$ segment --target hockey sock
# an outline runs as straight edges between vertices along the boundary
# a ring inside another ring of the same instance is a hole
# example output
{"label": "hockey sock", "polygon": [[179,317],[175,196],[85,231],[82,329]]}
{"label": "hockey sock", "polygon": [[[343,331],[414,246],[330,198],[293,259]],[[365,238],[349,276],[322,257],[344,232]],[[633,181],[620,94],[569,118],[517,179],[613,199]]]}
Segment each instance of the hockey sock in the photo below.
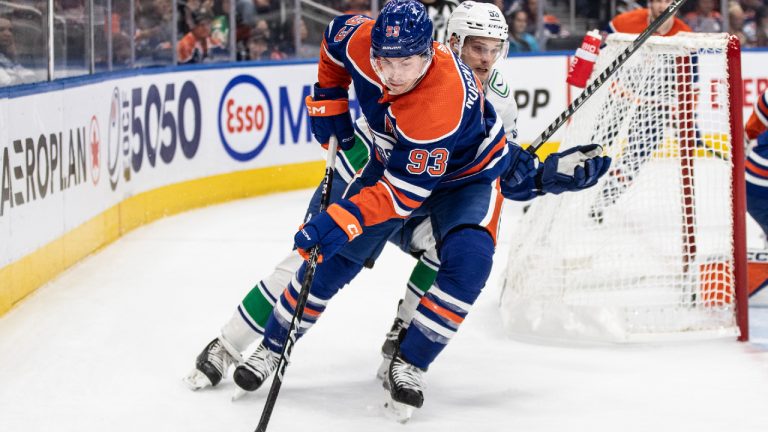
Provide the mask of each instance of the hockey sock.
{"label": "hockey sock", "polygon": [[221,331],[223,337],[242,352],[261,335],[264,333],[264,327],[273,310],[276,300],[288,284],[291,278],[301,265],[303,260],[297,251],[292,251],[275,268],[272,274],[261,281],[247,294],[229,320],[223,327]]}
{"label": "hockey sock", "polygon": [[[315,275],[299,327],[297,337],[300,338],[319,318],[324,311],[329,300],[361,270],[362,266],[351,261],[340,255],[335,255],[329,260],[317,266]],[[265,326],[264,337],[264,343],[272,352],[281,352],[283,343],[286,339],[288,331],[297,303],[298,296],[306,269],[306,264],[302,264],[299,270],[280,296]]]}
{"label": "hockey sock", "polygon": [[421,255],[410,276],[406,289],[403,304],[398,310],[397,316],[407,325],[410,324],[417,307],[424,294],[434,283],[439,267],[439,262],[436,251],[432,248]]}
{"label": "hockey sock", "polygon": [[465,228],[449,233],[443,242],[440,253],[441,266],[434,284],[422,298],[406,335],[400,346],[400,352],[408,362],[422,369],[426,369],[447,344],[454,335],[484,286],[490,274],[494,249],[493,240],[487,231],[474,228]]}

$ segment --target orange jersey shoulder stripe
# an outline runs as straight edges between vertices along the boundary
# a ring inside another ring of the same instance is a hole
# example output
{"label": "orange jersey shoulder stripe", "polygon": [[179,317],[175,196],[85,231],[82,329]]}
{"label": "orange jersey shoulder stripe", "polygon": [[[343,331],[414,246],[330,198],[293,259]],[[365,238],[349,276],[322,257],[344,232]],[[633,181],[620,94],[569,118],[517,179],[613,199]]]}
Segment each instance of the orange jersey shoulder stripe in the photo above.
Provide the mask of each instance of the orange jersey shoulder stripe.
{"label": "orange jersey shoulder stripe", "polygon": [[383,85],[374,70],[370,59],[371,51],[371,31],[376,21],[367,21],[359,26],[359,28],[352,35],[347,45],[347,55],[349,59],[353,64],[356,70],[369,81],[382,89]]}
{"label": "orange jersey shoulder stripe", "polygon": [[[460,71],[452,54],[441,44],[435,43],[435,53],[432,64],[423,79],[415,88],[399,98],[391,107],[391,111],[397,122],[397,129],[411,141],[435,141],[448,135],[459,127],[463,114],[466,91]],[[425,100],[430,100],[429,109],[425,109]]]}
{"label": "orange jersey shoulder stripe", "polygon": [[320,54],[320,58],[318,68],[318,80],[319,86],[323,88],[340,87],[348,89],[351,82],[351,77],[350,75],[343,66],[337,63],[339,60],[332,58],[328,52],[327,42],[323,40],[321,45]]}

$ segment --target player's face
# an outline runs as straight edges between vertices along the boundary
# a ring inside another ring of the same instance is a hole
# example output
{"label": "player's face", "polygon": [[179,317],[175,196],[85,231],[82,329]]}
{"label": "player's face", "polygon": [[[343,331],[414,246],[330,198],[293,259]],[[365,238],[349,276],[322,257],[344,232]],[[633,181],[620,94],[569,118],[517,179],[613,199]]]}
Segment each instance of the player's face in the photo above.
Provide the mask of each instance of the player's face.
{"label": "player's face", "polygon": [[0,18],[0,48],[8,47],[12,45],[14,41],[13,36],[12,29],[12,25],[10,21],[4,18]]}
{"label": "player's face", "polygon": [[650,12],[650,16],[651,20],[653,20],[660,16],[667,8],[672,2],[672,0],[648,0],[648,7]]}
{"label": "player's face", "polygon": [[483,37],[466,37],[462,47],[461,56],[462,61],[468,65],[482,82],[485,82],[489,76],[493,65],[504,52],[504,42],[498,39]]}
{"label": "player's face", "polygon": [[407,57],[373,57],[373,63],[377,73],[389,90],[389,93],[395,95],[404,93],[410,90],[424,74],[431,60],[431,56],[421,55],[415,55]]}

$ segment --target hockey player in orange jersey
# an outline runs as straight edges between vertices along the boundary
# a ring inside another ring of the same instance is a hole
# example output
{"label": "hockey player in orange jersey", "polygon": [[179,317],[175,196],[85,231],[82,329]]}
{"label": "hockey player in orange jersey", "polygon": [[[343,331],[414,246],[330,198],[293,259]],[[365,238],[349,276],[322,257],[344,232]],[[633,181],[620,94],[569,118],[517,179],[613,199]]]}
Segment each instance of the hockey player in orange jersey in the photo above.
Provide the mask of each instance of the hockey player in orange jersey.
{"label": "hockey player in orange jersey", "polygon": [[760,226],[764,233],[768,236],[768,130],[768,90],[755,101],[754,109],[745,126],[746,137],[751,142],[756,140],[755,145],[751,147],[745,162],[746,173],[745,174],[746,182],[747,208],[748,212]]}
{"label": "hockey player in orange jersey", "polygon": [[[745,134],[749,147],[745,164],[746,196],[747,212],[758,224],[766,236],[768,236],[768,89],[757,98],[752,112],[745,126]],[[751,296],[768,284],[768,264],[764,258],[765,254],[749,251],[748,262],[748,289]]]}
{"label": "hockey player in orange jersey", "polygon": [[[637,99],[645,101],[634,111],[630,120],[629,142],[623,155],[615,160],[599,195],[590,210],[590,216],[596,223],[603,223],[605,210],[613,205],[633,183],[638,171],[652,156],[653,152],[663,141],[665,126],[672,115],[674,103],[669,101],[674,92],[674,81],[662,80],[657,87],[643,90],[637,89],[630,93],[643,93],[644,97]],[[617,15],[609,23],[607,33],[621,33],[640,34],[670,6],[672,0],[649,0],[647,8],[640,8]],[[676,35],[681,32],[691,32],[691,28],[680,19],[673,16],[666,20],[653,35],[668,37]],[[593,141],[602,133],[606,134],[604,139],[612,140],[616,131],[596,131]],[[667,66],[661,58],[661,64],[657,66],[659,76],[663,76]],[[614,115],[612,110],[606,108],[601,110],[605,116]],[[600,124],[612,124],[602,116]],[[692,64],[698,61],[695,55],[689,58]]]}
{"label": "hockey player in orange jersey", "polygon": [[[620,14],[613,18],[610,22],[607,30],[610,34],[614,32],[637,34],[642,33],[649,25],[654,20],[662,14],[672,2],[672,0],[648,0],[648,4],[647,8],[640,8]],[[680,32],[692,32],[691,28],[680,19],[676,17],[672,17],[662,24],[654,35],[663,36],[672,36]]]}

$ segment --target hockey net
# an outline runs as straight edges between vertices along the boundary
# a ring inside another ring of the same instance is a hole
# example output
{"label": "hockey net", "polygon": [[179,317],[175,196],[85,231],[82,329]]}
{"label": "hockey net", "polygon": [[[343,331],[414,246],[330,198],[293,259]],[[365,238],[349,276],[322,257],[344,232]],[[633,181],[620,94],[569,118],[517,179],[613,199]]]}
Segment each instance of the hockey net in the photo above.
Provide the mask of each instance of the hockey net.
{"label": "hockey net", "polygon": [[[624,342],[738,336],[746,338],[746,297],[740,297],[745,276],[743,157],[741,86],[738,42],[724,34],[686,34],[668,38],[651,37],[585,104],[570,121],[560,149],[597,142],[612,159],[611,171],[594,187],[582,192],[542,197],[534,201],[518,226],[512,228],[512,244],[501,297],[502,316],[507,330],[515,336],[574,341]],[[611,34],[594,70],[596,75],[628,47],[636,35]]]}

